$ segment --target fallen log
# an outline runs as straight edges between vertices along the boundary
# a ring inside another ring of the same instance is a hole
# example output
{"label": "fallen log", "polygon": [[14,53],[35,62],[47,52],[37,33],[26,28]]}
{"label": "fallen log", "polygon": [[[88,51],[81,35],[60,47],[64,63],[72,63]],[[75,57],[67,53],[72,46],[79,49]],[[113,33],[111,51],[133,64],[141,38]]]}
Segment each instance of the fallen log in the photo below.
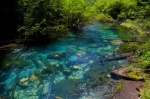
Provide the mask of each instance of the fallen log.
{"label": "fallen log", "polygon": [[101,59],[100,58],[100,62],[114,61],[121,60],[125,59],[132,56],[132,54],[130,53],[125,53],[116,55],[114,54],[113,56]]}

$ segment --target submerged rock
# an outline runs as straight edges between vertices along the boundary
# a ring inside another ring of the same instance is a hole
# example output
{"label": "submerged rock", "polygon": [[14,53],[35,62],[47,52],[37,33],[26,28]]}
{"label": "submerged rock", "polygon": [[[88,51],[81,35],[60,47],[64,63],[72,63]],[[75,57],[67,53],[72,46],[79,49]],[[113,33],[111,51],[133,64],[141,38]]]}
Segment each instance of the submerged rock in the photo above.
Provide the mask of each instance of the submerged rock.
{"label": "submerged rock", "polygon": [[71,75],[71,71],[68,69],[64,69],[63,72],[64,75]]}
{"label": "submerged rock", "polygon": [[121,40],[114,40],[110,42],[115,45],[119,45],[123,43]]}
{"label": "submerged rock", "polygon": [[28,87],[29,85],[29,81],[30,81],[28,77],[23,77],[25,78],[20,79],[19,84],[20,85],[23,87]]}
{"label": "submerged rock", "polygon": [[76,71],[81,69],[82,68],[76,65],[75,64],[72,68],[72,70],[75,70]]}
{"label": "submerged rock", "polygon": [[89,45],[90,47],[95,48],[100,47],[96,44],[93,44]]}
{"label": "submerged rock", "polygon": [[65,57],[66,56],[66,52],[59,52],[52,54],[48,55],[48,57],[46,58],[51,59],[60,59]]}
{"label": "submerged rock", "polygon": [[55,96],[55,99],[64,99],[58,96]]}
{"label": "submerged rock", "polygon": [[32,74],[29,79],[31,80],[29,81],[33,81],[32,82],[36,80],[37,78],[38,77],[34,74]]}

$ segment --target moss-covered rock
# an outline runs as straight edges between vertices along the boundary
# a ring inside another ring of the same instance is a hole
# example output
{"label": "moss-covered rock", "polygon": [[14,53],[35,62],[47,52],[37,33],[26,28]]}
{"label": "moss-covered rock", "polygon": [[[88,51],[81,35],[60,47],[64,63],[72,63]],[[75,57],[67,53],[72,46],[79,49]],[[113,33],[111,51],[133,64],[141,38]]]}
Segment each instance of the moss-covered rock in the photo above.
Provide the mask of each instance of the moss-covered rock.
{"label": "moss-covered rock", "polygon": [[24,77],[19,80],[19,85],[23,87],[28,87],[30,82],[30,79],[28,77]]}
{"label": "moss-covered rock", "polygon": [[47,56],[48,59],[60,59],[65,58],[66,54],[66,52],[56,52],[58,53],[54,53]]}

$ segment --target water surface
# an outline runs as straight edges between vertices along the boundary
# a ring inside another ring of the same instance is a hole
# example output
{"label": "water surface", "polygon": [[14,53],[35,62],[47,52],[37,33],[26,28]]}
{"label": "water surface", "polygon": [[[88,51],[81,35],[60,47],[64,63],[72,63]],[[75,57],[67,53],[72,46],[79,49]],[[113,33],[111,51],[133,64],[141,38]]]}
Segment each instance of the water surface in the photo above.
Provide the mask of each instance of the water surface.
{"label": "water surface", "polygon": [[[51,99],[56,98],[71,99],[106,99],[105,95],[111,89],[107,86],[104,86],[109,78],[109,74],[113,69],[117,68],[123,61],[118,61],[104,62],[100,60],[106,59],[113,56],[114,52],[118,49],[119,45],[116,43],[112,43],[113,40],[118,40],[120,39],[118,35],[119,31],[117,31],[117,26],[110,24],[95,24],[93,25],[85,26],[80,33],[72,34],[70,38],[60,38],[54,42],[50,44],[41,46],[33,47],[28,48],[24,46],[14,49],[11,53],[7,54],[3,62],[3,66],[1,66],[0,79],[0,97],[7,99]],[[95,86],[101,86],[99,87],[104,90],[98,90]]]}

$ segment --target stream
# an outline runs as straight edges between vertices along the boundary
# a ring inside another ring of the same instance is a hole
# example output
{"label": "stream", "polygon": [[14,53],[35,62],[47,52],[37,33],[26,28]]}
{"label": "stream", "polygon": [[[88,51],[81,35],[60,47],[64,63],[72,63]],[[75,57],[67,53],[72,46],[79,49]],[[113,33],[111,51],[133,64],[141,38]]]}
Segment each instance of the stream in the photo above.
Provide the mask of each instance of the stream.
{"label": "stream", "polygon": [[16,48],[6,55],[5,56],[1,66],[0,73],[0,97],[3,99],[107,99],[113,96],[112,87],[109,83],[110,79],[111,79],[110,74],[111,71],[118,68],[124,64],[124,60],[120,60],[108,61],[104,62],[100,60],[111,57],[116,53],[118,49],[120,44],[123,43],[120,38],[123,34],[127,37],[130,33],[124,30],[119,30],[117,26],[111,23],[101,24],[95,23],[93,26],[93,24],[83,27],[82,31],[75,33],[69,34],[69,37],[65,38],[60,38],[52,43],[46,45],[34,46],[27,47],[23,45]]}

